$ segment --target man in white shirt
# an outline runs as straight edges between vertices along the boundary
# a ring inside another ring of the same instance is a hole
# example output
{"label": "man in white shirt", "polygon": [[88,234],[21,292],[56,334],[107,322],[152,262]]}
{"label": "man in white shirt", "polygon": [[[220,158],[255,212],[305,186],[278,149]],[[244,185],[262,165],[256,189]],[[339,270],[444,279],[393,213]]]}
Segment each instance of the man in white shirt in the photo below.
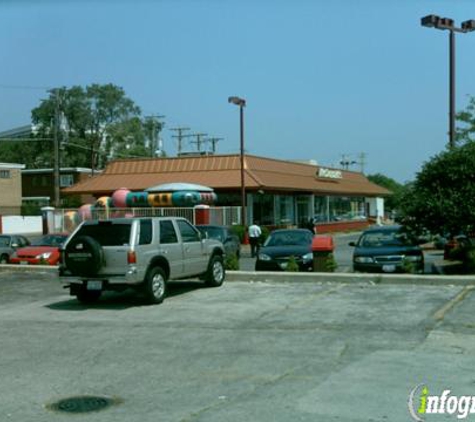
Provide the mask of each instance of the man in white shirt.
{"label": "man in white shirt", "polygon": [[259,252],[259,243],[262,232],[260,228],[257,224],[257,222],[254,222],[248,229],[249,242],[251,247],[251,256],[252,258],[256,257]]}

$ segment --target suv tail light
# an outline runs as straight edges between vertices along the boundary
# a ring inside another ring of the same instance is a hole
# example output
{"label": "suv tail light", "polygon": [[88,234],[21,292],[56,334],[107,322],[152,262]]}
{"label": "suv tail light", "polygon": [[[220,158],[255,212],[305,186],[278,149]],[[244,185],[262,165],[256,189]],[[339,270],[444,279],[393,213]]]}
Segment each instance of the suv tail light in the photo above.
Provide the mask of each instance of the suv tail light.
{"label": "suv tail light", "polygon": [[128,264],[136,264],[136,255],[135,251],[128,251],[127,254],[127,260]]}

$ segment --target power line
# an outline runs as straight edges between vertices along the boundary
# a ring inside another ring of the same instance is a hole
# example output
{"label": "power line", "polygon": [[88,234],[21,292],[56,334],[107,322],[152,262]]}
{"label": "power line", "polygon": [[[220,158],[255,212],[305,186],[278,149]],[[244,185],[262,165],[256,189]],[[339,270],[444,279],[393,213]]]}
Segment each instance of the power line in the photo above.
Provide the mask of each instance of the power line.
{"label": "power line", "polygon": [[197,148],[197,150],[200,154],[201,150],[201,146],[203,142],[203,137],[207,136],[207,134],[205,133],[196,133],[194,134],[187,135],[185,136],[194,137],[192,136],[196,137],[196,141],[190,141],[190,143],[195,144],[196,144]]}
{"label": "power line", "polygon": [[223,138],[214,137],[206,139],[206,143],[207,142],[211,143],[211,150],[212,154],[215,154],[216,152],[216,144],[220,141],[225,139]]}
{"label": "power line", "polygon": [[172,135],[172,138],[177,138],[178,142],[178,146],[177,151],[178,149],[178,155],[180,155],[182,151],[182,144],[183,138],[184,138],[190,135],[183,135],[183,132],[191,129],[187,127],[177,127],[175,128],[170,128],[171,131],[176,131],[177,133],[177,135]]}
{"label": "power line", "polygon": [[167,117],[163,115],[149,115],[144,118],[152,123],[152,132],[150,138],[150,148],[151,156],[154,157],[158,150],[161,156],[163,153],[163,147],[162,143],[160,139],[160,133],[165,123],[158,120]]}

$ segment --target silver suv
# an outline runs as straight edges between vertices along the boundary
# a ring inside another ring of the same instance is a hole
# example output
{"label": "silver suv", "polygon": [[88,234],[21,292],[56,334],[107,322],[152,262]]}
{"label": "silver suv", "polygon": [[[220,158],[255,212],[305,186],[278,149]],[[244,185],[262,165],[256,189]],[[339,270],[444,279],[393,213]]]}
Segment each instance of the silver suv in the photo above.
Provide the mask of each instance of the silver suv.
{"label": "silver suv", "polygon": [[224,282],[225,272],[223,261],[224,249],[221,242],[210,239],[204,239],[196,228],[184,218],[170,217],[166,218],[123,218],[85,221],[75,230],[62,247],[59,270],[60,280],[69,285],[70,293],[82,302],[92,302],[98,300],[103,290],[121,291],[132,286],[143,292],[150,303],[161,303],[166,295],[167,281],[196,277],[203,278],[208,286],[219,286]]}

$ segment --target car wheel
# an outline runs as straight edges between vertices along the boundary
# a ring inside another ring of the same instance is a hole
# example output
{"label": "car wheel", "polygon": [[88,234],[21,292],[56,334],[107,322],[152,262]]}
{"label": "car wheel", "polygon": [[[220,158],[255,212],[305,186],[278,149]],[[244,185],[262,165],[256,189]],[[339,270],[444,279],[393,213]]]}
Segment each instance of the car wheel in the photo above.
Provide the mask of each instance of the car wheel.
{"label": "car wheel", "polygon": [[153,267],[148,273],[145,280],[144,287],[144,292],[148,303],[155,304],[162,303],[166,295],[167,287],[167,278],[165,272],[159,267]]}
{"label": "car wheel", "polygon": [[218,287],[222,285],[224,281],[225,275],[225,270],[222,257],[218,255],[214,255],[211,259],[209,264],[208,269],[205,280],[206,285],[213,287]]}
{"label": "car wheel", "polygon": [[76,295],[78,301],[84,304],[89,304],[97,302],[100,298],[102,293],[101,291],[89,291],[84,288],[83,288],[77,292]]}
{"label": "car wheel", "polygon": [[9,259],[8,255],[5,255],[5,254],[0,257],[0,264],[8,264],[9,260]]}

